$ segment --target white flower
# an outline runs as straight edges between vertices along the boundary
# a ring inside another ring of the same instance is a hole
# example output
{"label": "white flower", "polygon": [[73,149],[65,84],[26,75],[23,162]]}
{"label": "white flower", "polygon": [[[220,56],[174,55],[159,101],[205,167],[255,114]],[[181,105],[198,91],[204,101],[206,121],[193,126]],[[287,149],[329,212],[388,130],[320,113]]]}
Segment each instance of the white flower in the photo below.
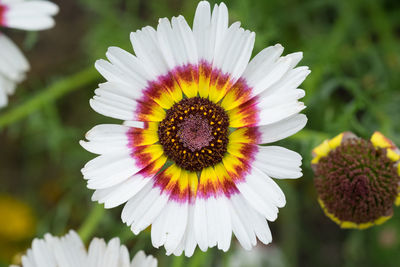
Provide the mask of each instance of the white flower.
{"label": "white flower", "polygon": [[[32,248],[27,251],[27,254],[22,257],[22,267],[157,267],[157,260],[151,256],[147,256],[141,251],[136,254],[134,258],[130,261],[129,253],[126,247],[120,244],[119,238],[114,238],[107,244],[103,239],[95,238],[92,240],[87,250],[79,237],[74,231],[70,231],[68,234],[62,237],[55,237],[49,234],[45,234],[44,239],[33,239]],[[18,267],[14,265],[12,267]]]}
{"label": "white flower", "polygon": [[284,255],[279,247],[277,247],[272,245],[266,248],[264,247],[257,246],[251,251],[247,251],[237,248],[229,255],[228,262],[228,266],[231,267],[282,267],[286,266],[285,261]]}
{"label": "white flower", "polygon": [[[24,0],[0,0],[0,27],[6,27],[27,30],[42,30],[50,28],[54,26],[54,21],[52,16],[58,13],[58,6],[51,2],[39,0],[28,1]],[[25,79],[25,74],[29,69],[29,63],[19,49],[5,36],[0,32],[0,108],[6,106],[8,102],[8,97],[6,96],[14,93],[16,85]]]}
{"label": "white flower", "polygon": [[108,124],[95,126],[86,136],[87,141],[81,141],[81,145],[90,152],[101,155],[86,164],[82,171],[90,189],[96,190],[92,198],[110,208],[126,203],[122,213],[122,220],[137,234],[151,225],[151,236],[154,247],[165,246],[167,254],[180,255],[184,250],[186,256],[191,256],[197,245],[204,251],[215,246],[224,251],[230,248],[232,231],[242,246],[248,250],[255,246],[258,238],[264,244],[270,243],[272,239],[267,220],[273,221],[277,218],[278,208],[285,206],[285,196],[277,184],[270,178],[301,178],[301,156],[295,152],[276,146],[260,146],[259,144],[275,142],[294,134],[305,126],[307,119],[300,111],[306,107],[297,100],[304,96],[304,91],[297,88],[310,72],[307,67],[295,67],[302,58],[302,53],[295,53],[281,57],[283,46],[277,45],[264,49],[249,62],[256,34],[240,27],[238,21],[228,27],[228,11],[224,3],[215,6],[211,14],[209,2],[203,1],[198,4],[192,30],[182,16],[172,18],[171,22],[167,19],[160,19],[157,30],[147,27],[130,34],[135,56],[117,47],[111,47],[106,54],[109,61],[102,60],[96,61],[96,68],[108,80],[99,86],[90,102],[93,109],[101,114],[126,121],[123,125]]}

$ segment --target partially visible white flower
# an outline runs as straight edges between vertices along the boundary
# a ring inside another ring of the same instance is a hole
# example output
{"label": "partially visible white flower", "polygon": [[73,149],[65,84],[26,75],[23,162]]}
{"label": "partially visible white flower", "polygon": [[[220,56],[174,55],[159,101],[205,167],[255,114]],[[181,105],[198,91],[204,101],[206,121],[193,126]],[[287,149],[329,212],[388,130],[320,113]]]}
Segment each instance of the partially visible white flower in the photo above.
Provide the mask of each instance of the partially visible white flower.
{"label": "partially visible white flower", "polygon": [[[102,239],[94,238],[91,242],[87,251],[77,232],[71,231],[63,237],[55,237],[49,234],[45,234],[44,239],[35,239],[32,244],[32,248],[28,250],[26,255],[22,257],[22,267],[107,267],[157,267],[157,261],[154,257],[145,255],[143,251],[139,251],[130,262],[129,252],[126,247],[120,244],[119,238],[114,238],[107,243]],[[19,266],[13,265],[9,267],[17,267]]]}
{"label": "partially visible white flower", "polygon": [[0,107],[6,106],[8,102],[8,98],[7,95],[11,95],[15,92],[16,84],[24,80],[25,76],[25,72],[29,70],[29,63],[21,52],[18,48],[9,38],[4,35],[0,34]]}
{"label": "partially visible white flower", "polygon": [[19,29],[26,30],[43,30],[48,29],[53,27],[55,23],[52,17],[58,13],[59,9],[57,5],[51,2],[42,0],[0,0],[0,10],[3,9],[0,14],[0,25],[6,27]]}
{"label": "partially visible white flower", "polygon": [[[33,1],[19,0],[0,0],[0,27],[5,27],[26,30],[44,30],[53,27],[55,23],[52,16],[58,13],[59,9],[57,5],[48,1],[38,0]],[[25,74],[29,69],[29,63],[21,52],[10,39],[9,39],[0,32],[0,108],[6,106],[8,102],[7,95],[13,94],[17,84],[24,80]]]}
{"label": "partially visible white flower", "polygon": [[233,267],[281,267],[286,266],[282,251],[279,247],[275,246],[261,247],[263,246],[257,246],[251,251],[246,251],[239,247],[230,255],[229,259],[228,266]]}

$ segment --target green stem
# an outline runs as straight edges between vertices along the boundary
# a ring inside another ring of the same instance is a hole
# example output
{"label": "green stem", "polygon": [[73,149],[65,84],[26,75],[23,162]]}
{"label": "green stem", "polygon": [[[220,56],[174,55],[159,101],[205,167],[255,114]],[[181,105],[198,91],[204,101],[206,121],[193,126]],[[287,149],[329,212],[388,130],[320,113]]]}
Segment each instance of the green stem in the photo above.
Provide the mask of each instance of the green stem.
{"label": "green stem", "polygon": [[92,209],[90,213],[87,217],[78,231],[79,236],[80,236],[83,241],[83,242],[87,242],[88,240],[92,235],[102,218],[105,210],[102,205],[96,204]]}
{"label": "green stem", "polygon": [[25,102],[19,105],[4,113],[0,117],[0,129],[4,128],[9,125],[27,116],[37,110],[41,108],[48,103],[57,99],[68,93],[73,91],[79,88],[81,88],[94,82],[98,79],[99,75],[93,67],[89,67],[71,76],[56,82],[51,85],[36,95],[30,98]]}

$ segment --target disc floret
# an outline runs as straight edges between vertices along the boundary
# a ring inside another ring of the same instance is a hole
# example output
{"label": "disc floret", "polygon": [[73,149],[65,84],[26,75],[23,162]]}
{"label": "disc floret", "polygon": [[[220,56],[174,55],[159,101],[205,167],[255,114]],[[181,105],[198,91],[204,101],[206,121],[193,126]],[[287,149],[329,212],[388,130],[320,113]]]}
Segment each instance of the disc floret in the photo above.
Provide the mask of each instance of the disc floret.
{"label": "disc floret", "polygon": [[167,156],[175,162],[178,166],[190,171],[198,171],[221,162],[227,150],[229,127],[229,118],[223,108],[207,99],[198,97],[182,99],[168,110],[165,118],[159,125],[158,131],[159,139]]}

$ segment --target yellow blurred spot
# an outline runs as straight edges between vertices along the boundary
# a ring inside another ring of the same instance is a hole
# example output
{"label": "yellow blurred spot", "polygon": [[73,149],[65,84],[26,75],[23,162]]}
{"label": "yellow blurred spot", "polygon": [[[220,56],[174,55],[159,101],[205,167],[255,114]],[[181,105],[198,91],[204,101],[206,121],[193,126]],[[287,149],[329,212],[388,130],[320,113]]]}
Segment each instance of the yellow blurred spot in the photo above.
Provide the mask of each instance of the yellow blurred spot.
{"label": "yellow blurred spot", "polygon": [[35,218],[31,209],[28,205],[21,201],[13,197],[6,195],[0,195],[0,238],[11,241],[19,241],[30,237],[34,234],[36,226],[36,222]]}

